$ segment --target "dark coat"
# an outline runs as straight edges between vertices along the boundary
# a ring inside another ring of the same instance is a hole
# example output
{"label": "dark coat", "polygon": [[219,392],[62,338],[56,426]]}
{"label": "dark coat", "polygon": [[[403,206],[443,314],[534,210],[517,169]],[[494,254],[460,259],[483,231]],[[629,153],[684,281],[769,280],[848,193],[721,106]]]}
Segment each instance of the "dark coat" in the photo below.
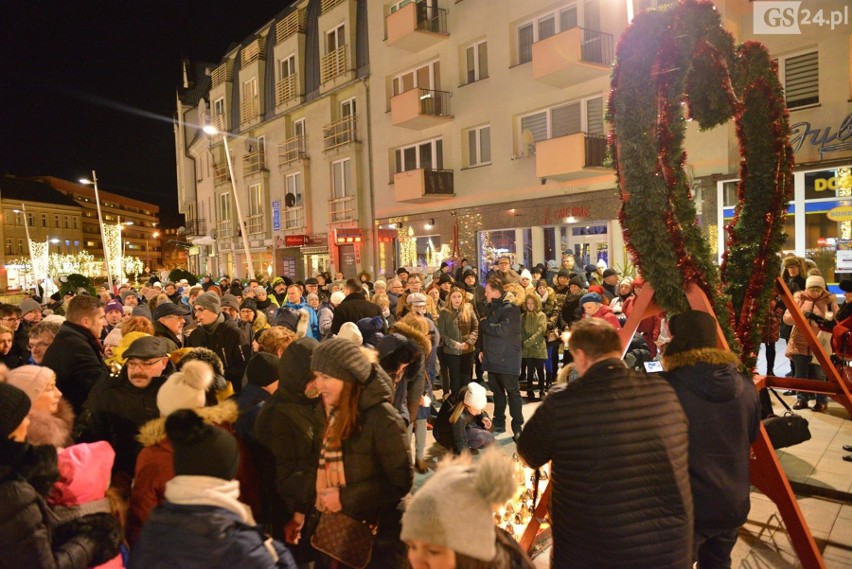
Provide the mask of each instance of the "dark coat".
{"label": "dark coat", "polygon": [[694,504],[696,530],[714,530],[740,527],[744,523],[750,510],[750,446],[757,436],[760,424],[760,404],[753,382],[739,371],[737,357],[732,353],[714,349],[700,349],[684,352],[663,358],[665,377],[675,390],[689,421],[689,472]]}
{"label": "dark coat", "polygon": [[348,295],[344,299],[335,309],[330,332],[337,335],[343,323],[348,322],[356,323],[363,318],[369,318],[377,316],[382,317],[381,309],[375,304],[366,299],[365,294],[361,292],[356,292]]}
{"label": "dark coat", "polygon": [[518,442],[518,454],[532,467],[538,467],[551,460],[553,551],[552,566],[561,568],[682,569],[692,565],[693,508],[688,469],[688,426],[686,417],[673,388],[661,377],[639,375],[625,368],[619,359],[606,359],[593,365],[575,382],[553,388],[525,427]]}
{"label": "dark coat", "polygon": [[224,375],[226,379],[230,381],[235,391],[240,391],[247,361],[251,354],[251,344],[247,345],[243,334],[233,319],[221,313],[216,323],[208,326],[198,325],[186,340],[185,345],[189,347],[205,347],[217,354],[222,361],[225,370]]}
{"label": "dark coat", "polygon": [[135,439],[141,426],[160,415],[156,402],[157,392],[173,369],[169,363],[163,375],[153,379],[147,387],[139,388],[131,384],[127,376],[128,371],[126,365],[118,376],[109,378],[94,387],[75,425],[75,439],[79,442],[92,442],[102,440],[109,442],[117,454],[113,470],[124,473],[130,477],[134,476],[136,459],[143,446]]}
{"label": "dark coat", "polygon": [[234,430],[238,437],[247,443],[251,443],[255,441],[254,434],[254,425],[262,406],[272,397],[272,393],[261,387],[247,382],[240,393],[234,394],[231,398],[237,403],[239,414]]}
{"label": "dark coat", "polygon": [[489,303],[486,317],[481,324],[479,331],[483,339],[483,371],[519,375],[521,371],[522,350],[521,337],[521,310],[506,298],[502,300],[494,300]]}
{"label": "dark coat", "polygon": [[153,324],[155,333],[153,334],[157,337],[162,337],[167,339],[171,341],[179,348],[183,348],[183,341],[176,336],[173,332],[158,321],[154,321]]}
{"label": "dark coat", "polygon": [[265,569],[280,568],[295,569],[296,565],[290,554],[280,542],[273,541],[269,543],[275,550],[279,559],[277,563],[264,543],[267,538],[260,528],[246,524],[235,513],[220,507],[201,505],[180,505],[166,502],[154,510],[144,528],[130,558],[129,569],[171,569],[179,567],[183,569],[235,569]]}
{"label": "dark coat", "polygon": [[109,378],[110,373],[104,362],[99,342],[88,329],[66,320],[62,325],[52,344],[47,349],[42,365],[51,368],[56,374],[57,387],[72,406],[75,413],[79,415],[90,392],[95,385]]}
{"label": "dark coat", "polygon": [[[104,541],[101,536],[90,531],[56,532],[58,519],[46,505],[43,496],[58,477],[56,449],[48,445],[36,447],[8,440],[0,442],[0,567],[20,569],[82,569],[88,567]],[[71,533],[67,538],[61,534]]]}

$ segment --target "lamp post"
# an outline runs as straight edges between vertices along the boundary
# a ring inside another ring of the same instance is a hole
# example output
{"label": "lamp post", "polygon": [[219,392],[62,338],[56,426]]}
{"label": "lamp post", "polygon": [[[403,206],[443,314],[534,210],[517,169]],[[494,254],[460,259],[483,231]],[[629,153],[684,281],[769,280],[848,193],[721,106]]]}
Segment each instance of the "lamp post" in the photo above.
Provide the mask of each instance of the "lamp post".
{"label": "lamp post", "polygon": [[[151,265],[151,258],[149,244],[149,239],[150,238],[146,237],[146,248],[145,248],[147,260],[148,264]],[[156,240],[159,236],[159,232],[158,231],[154,231],[150,236],[152,238]]]}
{"label": "lamp post", "polygon": [[90,180],[83,178],[79,180],[80,183],[86,185],[92,185],[94,190],[101,237],[108,282],[109,288],[111,292],[114,292],[113,281],[109,261],[108,246],[106,240],[99,196],[98,184],[95,170],[92,170],[92,180]]}
{"label": "lamp post", "polygon": [[228,169],[231,181],[232,194],[235,204],[238,221],[248,268],[247,275],[250,280],[255,279],[255,275],[253,265],[247,234],[246,227],[242,216],[240,204],[237,194],[234,173],[227,139],[229,135],[227,132],[221,132],[214,126],[209,124],[203,127],[203,131],[207,134],[213,136],[220,134],[222,135]]}
{"label": "lamp post", "polygon": [[[121,254],[118,265],[120,273],[119,280],[123,281],[126,276],[125,269],[125,256],[127,239],[122,237],[122,233],[125,227],[135,224],[131,221],[121,222],[120,216],[117,216],[117,220],[120,250]],[[123,284],[119,281],[119,285]]]}
{"label": "lamp post", "polygon": [[14,214],[22,213],[23,217],[26,237],[28,245],[28,250],[30,258],[33,281],[38,282],[37,276],[35,274],[35,268],[36,266],[32,243],[29,230],[26,208],[25,204],[22,201],[21,206],[22,210],[13,210]]}

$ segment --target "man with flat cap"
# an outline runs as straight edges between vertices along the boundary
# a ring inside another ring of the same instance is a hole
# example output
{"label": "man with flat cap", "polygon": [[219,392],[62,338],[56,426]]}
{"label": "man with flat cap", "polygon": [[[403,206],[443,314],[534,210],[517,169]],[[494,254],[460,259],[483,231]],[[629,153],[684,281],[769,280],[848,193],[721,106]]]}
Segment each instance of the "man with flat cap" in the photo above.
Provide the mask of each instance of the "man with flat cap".
{"label": "man with flat cap", "polygon": [[183,334],[183,330],[186,324],[186,317],[190,312],[189,308],[181,304],[176,304],[172,302],[163,302],[156,307],[153,313],[153,320],[155,336],[165,338],[171,341],[179,348],[183,347],[184,338]]}
{"label": "man with flat cap", "polygon": [[168,357],[169,353],[177,349],[176,345],[168,339],[154,336],[144,336],[133,342],[125,352],[126,362],[119,374],[97,384],[93,387],[75,424],[75,439],[79,442],[92,442],[102,440],[109,442],[115,450],[116,456],[113,472],[114,478],[119,475],[119,482],[128,482],[133,477],[136,458],[142,447],[135,438],[140,427],[146,422],[159,416],[156,400],[157,392],[174,369]]}

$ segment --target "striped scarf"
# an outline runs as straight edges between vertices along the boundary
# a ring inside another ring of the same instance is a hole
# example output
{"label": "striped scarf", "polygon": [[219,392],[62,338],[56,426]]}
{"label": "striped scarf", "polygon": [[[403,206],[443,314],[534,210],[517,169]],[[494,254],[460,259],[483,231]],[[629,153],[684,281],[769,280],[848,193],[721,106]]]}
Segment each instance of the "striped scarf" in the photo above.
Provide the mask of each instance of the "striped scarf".
{"label": "striped scarf", "polygon": [[319,470],[317,478],[317,490],[318,496],[324,488],[342,487],[346,485],[345,478],[342,445],[340,439],[331,437],[335,420],[335,411],[333,408],[329,414],[329,418],[323,438],[319,461]]}

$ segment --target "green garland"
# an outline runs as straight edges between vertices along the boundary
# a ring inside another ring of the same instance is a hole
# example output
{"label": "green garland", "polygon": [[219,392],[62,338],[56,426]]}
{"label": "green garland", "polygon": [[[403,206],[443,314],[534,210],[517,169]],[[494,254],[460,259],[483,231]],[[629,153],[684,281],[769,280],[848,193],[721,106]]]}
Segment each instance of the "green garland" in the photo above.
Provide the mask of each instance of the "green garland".
{"label": "green garland", "polygon": [[[732,36],[721,26],[720,16],[711,2],[685,0],[670,9],[640,13],[619,41],[607,116],[613,127],[611,142],[622,203],[620,217],[627,245],[643,275],[655,289],[657,303],[671,315],[689,308],[684,292],[687,283],[695,283],[707,294],[732,350],[741,345],[744,362],[752,368],[778,265],[777,253],[783,243],[783,217],[790,190],[792,161],[786,112],[777,77],[764,48],[752,41],[735,50]],[[735,119],[742,153],[739,204],[731,228],[722,280],[707,241],[696,222],[696,214],[686,170],[684,103],[702,131]]]}

